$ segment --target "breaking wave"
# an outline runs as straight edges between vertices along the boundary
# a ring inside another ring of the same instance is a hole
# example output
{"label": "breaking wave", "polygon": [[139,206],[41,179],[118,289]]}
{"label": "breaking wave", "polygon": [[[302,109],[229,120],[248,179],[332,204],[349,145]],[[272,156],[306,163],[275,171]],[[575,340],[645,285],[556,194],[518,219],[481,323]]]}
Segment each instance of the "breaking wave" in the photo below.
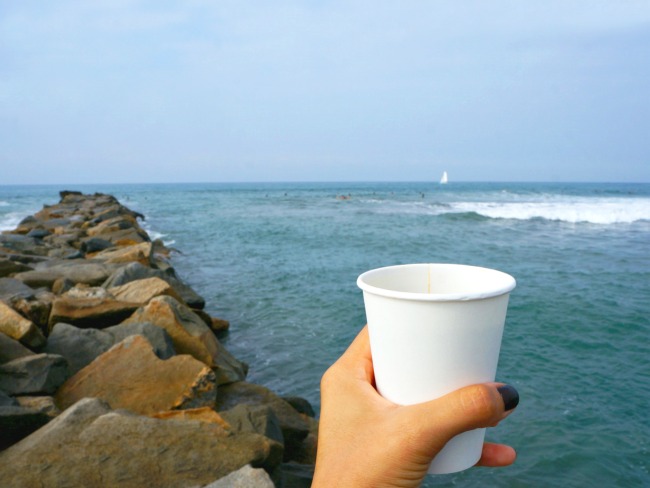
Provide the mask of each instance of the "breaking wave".
{"label": "breaking wave", "polygon": [[621,223],[631,223],[639,221],[650,221],[650,199],[591,199],[579,201],[535,202],[460,202],[452,204],[450,212],[473,213],[486,217],[497,219],[511,219],[522,220],[541,219],[574,223],[612,224]]}

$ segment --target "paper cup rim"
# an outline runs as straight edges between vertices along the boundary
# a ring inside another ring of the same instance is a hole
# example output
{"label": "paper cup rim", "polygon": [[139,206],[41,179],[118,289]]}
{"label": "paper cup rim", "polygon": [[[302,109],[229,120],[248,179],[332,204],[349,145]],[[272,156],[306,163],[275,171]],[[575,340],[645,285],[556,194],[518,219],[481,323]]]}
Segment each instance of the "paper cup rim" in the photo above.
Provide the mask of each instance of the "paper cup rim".
{"label": "paper cup rim", "polygon": [[[357,280],[357,286],[365,292],[380,296],[405,300],[435,302],[460,301],[480,300],[500,296],[508,293],[514,289],[516,285],[516,280],[509,274],[490,268],[468,265],[448,263],[415,263],[399,265],[389,266],[373,269],[365,272],[360,275]],[[451,293],[421,293],[398,291],[374,286],[367,283],[365,279],[370,276],[391,269],[414,267],[420,266],[427,266],[439,268],[469,268],[483,272],[493,273],[500,278],[500,283],[477,292]]]}

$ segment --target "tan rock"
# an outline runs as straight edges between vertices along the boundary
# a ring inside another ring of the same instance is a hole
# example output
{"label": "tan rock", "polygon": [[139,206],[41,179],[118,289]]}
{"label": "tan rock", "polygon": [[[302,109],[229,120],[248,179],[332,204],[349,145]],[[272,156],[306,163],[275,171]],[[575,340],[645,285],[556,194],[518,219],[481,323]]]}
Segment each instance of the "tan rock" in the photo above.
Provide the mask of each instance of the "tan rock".
{"label": "tan rock", "polygon": [[99,399],[83,399],[45,426],[6,450],[0,452],[0,478],[2,486],[13,487],[109,487],[132,488],[154,487],[167,488],[203,486],[249,464],[272,472],[282,462],[274,442],[259,435],[251,434],[225,435],[219,426],[192,421],[168,421],[130,414],[123,411],[110,411]]}
{"label": "tan rock", "polygon": [[146,266],[148,266],[151,260],[152,252],[152,246],[150,242],[143,242],[137,245],[107,249],[93,255],[93,259],[104,261],[106,263],[111,263],[115,264],[133,262],[138,262]]}
{"label": "tan rock", "polygon": [[188,308],[184,306],[173,298],[165,296],[153,298],[146,306],[140,308],[123,323],[138,322],[149,322],[165,329],[173,341],[175,350],[179,354],[189,354],[210,367],[216,366],[219,349],[218,341],[212,332],[202,320]]}
{"label": "tan rock", "polygon": [[218,334],[221,334],[228,331],[230,327],[229,321],[224,319],[215,317],[211,317],[211,322],[210,326],[213,331]]}
{"label": "tan rock", "polygon": [[140,322],[149,322],[166,330],[171,338],[177,353],[182,354],[189,354],[213,368],[217,376],[217,384],[220,385],[245,380],[248,368],[246,364],[239,361],[226,350],[203,320],[190,309],[170,296],[161,296],[152,299],[146,306],[140,308],[128,319],[123,323]]}
{"label": "tan rock", "polygon": [[97,328],[103,328],[120,323],[127,318],[137,309],[140,304],[120,301],[108,298],[79,298],[64,295],[54,300],[49,320],[49,328],[52,329],[56,323],[62,322],[84,328],[90,327]]}
{"label": "tan rock", "polygon": [[98,224],[93,226],[88,223],[84,225],[87,235],[92,236],[113,232],[130,228],[139,227],[135,218],[129,215],[120,215],[109,219],[104,220]]}
{"label": "tan rock", "polygon": [[182,299],[169,283],[157,277],[145,278],[147,279],[136,280],[120,286],[109,288],[108,292],[112,294],[117,300],[128,302],[147,304],[153,298],[164,295],[170,296],[183,303]]}
{"label": "tan rock", "polygon": [[232,431],[232,426],[215,411],[211,408],[207,407],[201,407],[199,408],[180,410],[176,410],[154,413],[151,417],[167,420],[194,420],[211,424],[215,424],[221,426],[226,431]]}
{"label": "tan rock", "polygon": [[85,397],[93,397],[103,399],[114,409],[123,408],[145,415],[150,415],[158,412],[179,409],[213,406],[216,396],[215,374],[207,366],[187,355],[175,356],[167,360],[161,360],[154,354],[152,346],[142,335],[129,337],[115,346],[77,373],[60,387],[55,396],[55,401],[58,407],[63,410]]}
{"label": "tan rock", "polygon": [[3,302],[0,301],[0,331],[10,337],[20,342],[24,345],[33,349],[38,348],[44,345],[46,340],[43,334],[35,324],[21,315]]}

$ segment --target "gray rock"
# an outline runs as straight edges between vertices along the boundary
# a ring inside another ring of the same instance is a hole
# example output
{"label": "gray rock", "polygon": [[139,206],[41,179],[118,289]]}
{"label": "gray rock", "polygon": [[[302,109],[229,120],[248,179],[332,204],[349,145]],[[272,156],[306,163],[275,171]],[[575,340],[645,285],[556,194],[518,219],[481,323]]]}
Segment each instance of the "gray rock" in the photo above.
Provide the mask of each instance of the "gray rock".
{"label": "gray rock", "polygon": [[312,406],[309,401],[301,397],[293,396],[283,396],[281,398],[291,405],[294,409],[300,413],[308,416],[314,418],[315,416],[315,412]]}
{"label": "gray rock", "polygon": [[226,385],[220,385],[217,397],[216,408],[219,413],[231,409],[240,404],[253,406],[266,405],[272,409],[279,421],[285,442],[285,460],[293,459],[301,450],[303,441],[310,432],[310,426],[294,408],[270,390],[263,386],[245,382],[238,382]]}
{"label": "gray rock", "polygon": [[32,215],[30,215],[21,220],[20,224],[19,222],[19,227],[25,227],[32,228],[40,223],[41,222]]}
{"label": "gray rock", "polygon": [[115,344],[115,340],[114,336],[104,331],[91,328],[83,329],[64,323],[57,323],[52,330],[44,349],[46,353],[59,355],[64,357],[68,362],[70,375],[73,375],[89,364],[100,355],[107,351]]}
{"label": "gray rock", "polygon": [[67,359],[69,366],[70,374],[73,375],[92,362],[96,358],[127,337],[135,335],[144,335],[153,347],[155,354],[161,359],[167,359],[175,355],[172,342],[165,330],[150,323],[140,323],[122,324],[101,330],[90,328],[81,328],[61,322],[56,324],[52,330],[44,349],[47,353],[60,355]]}
{"label": "gray rock", "polygon": [[20,279],[3,277],[4,278],[0,278],[0,300],[8,301],[17,296],[28,299],[34,296],[35,290],[23,283]]}
{"label": "gray rock", "polygon": [[95,237],[91,237],[82,240],[81,251],[88,253],[92,253],[102,251],[109,248],[113,247],[115,245],[113,243],[107,240],[101,238]]}
{"label": "gray rock", "polygon": [[0,365],[10,361],[35,354],[34,352],[24,346],[19,342],[13,339],[0,331]]}
{"label": "gray rock", "polygon": [[54,282],[63,276],[55,271],[47,270],[32,270],[15,274],[14,276],[28,286],[34,288],[47,287],[45,288],[51,289]]}
{"label": "gray rock", "polygon": [[170,268],[171,273],[155,269],[149,268],[137,262],[133,262],[116,270],[103,284],[103,287],[108,288],[120,286],[135,280],[156,277],[163,279],[171,285],[189,307],[199,309],[203,309],[205,305],[205,300],[190,287],[175,276],[172,269]]}
{"label": "gray rock", "polygon": [[167,359],[175,355],[176,353],[171,339],[165,330],[148,322],[142,323],[125,323],[104,329],[104,331],[113,337],[113,343],[116,344],[128,337],[134,335],[140,335],[145,336],[152,346],[156,355],[161,359]]}
{"label": "gray rock", "polygon": [[84,254],[80,251],[71,247],[62,247],[64,248],[53,249],[48,252],[48,257],[69,260],[76,260],[84,258]]}
{"label": "gray rock", "polygon": [[263,469],[253,468],[249,465],[247,465],[204,487],[205,488],[274,488],[274,485],[269,475]]}
{"label": "gray rock", "polygon": [[54,259],[36,264],[34,270],[15,274],[15,277],[26,284],[35,288],[42,287],[52,288],[54,282],[60,278],[67,278],[76,284],[81,283],[92,286],[96,286],[102,284],[112,272],[115,266],[83,259],[69,259],[65,258],[59,259]]}
{"label": "gray rock", "polygon": [[284,439],[280,425],[277,417],[269,405],[260,405],[256,406],[250,405],[240,404],[229,410],[220,412],[221,417],[229,423],[236,432],[254,432],[276,441],[284,445]]}
{"label": "gray rock", "polygon": [[14,261],[10,259],[0,258],[0,277],[5,277],[15,273],[26,271],[30,270],[31,268],[19,262]]}
{"label": "gray rock", "polygon": [[67,361],[61,356],[41,353],[12,360],[0,366],[0,389],[13,396],[19,395],[52,394],[64,383],[69,376]]}
{"label": "gray rock", "polygon": [[222,478],[246,465],[272,470],[278,466],[279,460],[272,457],[271,441],[256,434],[229,434],[220,426],[197,421],[163,420],[129,414],[122,411],[108,411],[105,403],[95,399],[85,399],[76,403],[51,422],[21,441],[0,453],[0,477],[7,488],[30,486],[58,487],[63,486],[119,486],[123,488],[151,486],[166,488],[200,486]]}
{"label": "gray rock", "polygon": [[0,234],[0,246],[18,253],[37,255],[47,255],[48,248],[42,245],[39,240],[19,234]]}
{"label": "gray rock", "polygon": [[52,235],[50,231],[45,229],[41,229],[35,228],[30,231],[26,234],[29,238],[30,237],[38,239],[41,239],[50,235]]}
{"label": "gray rock", "polygon": [[65,227],[63,228],[69,227],[72,222],[70,218],[52,218],[47,220],[42,221],[41,224],[47,229],[54,229],[60,227]]}

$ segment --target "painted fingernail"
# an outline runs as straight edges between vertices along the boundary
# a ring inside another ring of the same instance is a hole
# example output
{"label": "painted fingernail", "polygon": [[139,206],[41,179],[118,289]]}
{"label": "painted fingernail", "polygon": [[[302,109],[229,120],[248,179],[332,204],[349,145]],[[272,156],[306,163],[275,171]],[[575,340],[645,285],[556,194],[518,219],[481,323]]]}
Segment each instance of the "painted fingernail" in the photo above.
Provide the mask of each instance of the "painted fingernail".
{"label": "painted fingernail", "polygon": [[498,386],[497,389],[501,396],[503,400],[506,412],[512,410],[518,405],[519,401],[519,395],[517,391],[513,386],[507,385]]}

